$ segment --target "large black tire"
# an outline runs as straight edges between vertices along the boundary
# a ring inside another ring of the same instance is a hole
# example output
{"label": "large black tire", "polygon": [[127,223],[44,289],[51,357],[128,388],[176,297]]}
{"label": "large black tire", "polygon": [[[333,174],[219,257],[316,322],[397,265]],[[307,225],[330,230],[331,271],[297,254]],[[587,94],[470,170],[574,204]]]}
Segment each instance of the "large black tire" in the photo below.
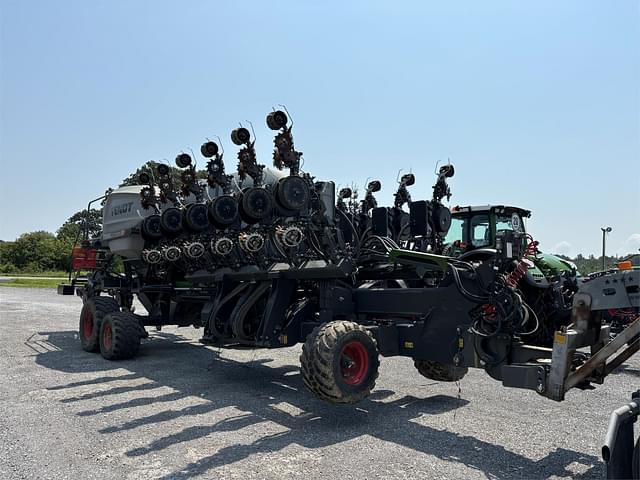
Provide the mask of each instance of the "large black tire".
{"label": "large black tire", "polygon": [[101,324],[99,340],[100,346],[100,351],[103,357],[108,360],[120,360],[133,358],[138,352],[140,345],[140,340],[143,335],[143,330],[138,319],[135,315],[129,312],[114,312],[105,316]]}
{"label": "large black tire", "polygon": [[119,311],[120,307],[117,301],[110,297],[92,297],[85,300],[80,316],[79,329],[79,335],[82,348],[88,352],[96,352],[100,349],[99,342],[100,325],[105,315],[110,313]]}
{"label": "large black tire", "polygon": [[302,354],[300,358],[303,381],[309,390],[321,399],[332,403],[351,404],[361,401],[371,393],[378,375],[379,360],[376,342],[370,332],[361,325],[353,322],[339,320],[326,323],[316,328],[308,337],[302,349]]}
{"label": "large black tire", "polygon": [[420,374],[425,377],[432,380],[444,382],[452,382],[461,380],[468,372],[468,367],[459,367],[449,364],[445,364],[433,361],[423,360],[415,360],[414,365]]}

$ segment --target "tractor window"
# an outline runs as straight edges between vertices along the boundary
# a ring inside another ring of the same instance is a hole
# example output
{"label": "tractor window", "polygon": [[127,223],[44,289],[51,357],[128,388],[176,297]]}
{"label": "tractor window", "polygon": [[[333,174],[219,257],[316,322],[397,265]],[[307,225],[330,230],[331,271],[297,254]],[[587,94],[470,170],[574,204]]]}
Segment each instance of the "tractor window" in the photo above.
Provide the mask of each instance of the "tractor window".
{"label": "tractor window", "polygon": [[464,240],[463,233],[464,220],[460,218],[452,218],[451,226],[445,238],[444,244],[451,244],[457,240],[462,241]]}
{"label": "tractor window", "polygon": [[476,215],[471,220],[471,243],[473,247],[482,247],[491,245],[491,230],[488,215]]}
{"label": "tractor window", "polygon": [[[513,221],[513,216],[509,215],[501,215],[496,217],[496,231],[507,230],[514,230]],[[519,229],[520,231],[524,231],[524,227],[521,219],[517,214],[513,214],[518,217],[517,220],[520,224]]]}

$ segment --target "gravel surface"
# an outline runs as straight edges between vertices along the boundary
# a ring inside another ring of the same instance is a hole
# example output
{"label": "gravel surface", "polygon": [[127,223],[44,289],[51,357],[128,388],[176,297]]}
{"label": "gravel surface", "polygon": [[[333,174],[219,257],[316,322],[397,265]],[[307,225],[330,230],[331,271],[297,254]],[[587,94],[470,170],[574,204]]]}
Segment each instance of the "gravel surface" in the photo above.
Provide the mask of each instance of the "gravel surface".
{"label": "gravel surface", "polygon": [[564,403],[555,403],[531,392],[505,388],[477,369],[462,379],[460,395],[455,384],[432,382],[418,375],[408,358],[383,358],[377,386],[371,398],[355,406],[333,406],[316,399],[304,388],[298,369],[299,348],[276,350],[223,350],[199,345],[199,330],[167,328],[144,341],[137,359],[113,363],[81,350],[76,332],[81,304],[80,298],[56,296],[54,291],[35,289],[4,289],[0,291],[0,479],[135,479],[240,478],[244,479],[319,478],[362,479],[447,478],[605,478],[605,469],[598,456],[611,410],[627,402],[640,374],[640,360],[634,358],[595,390],[571,392]]}

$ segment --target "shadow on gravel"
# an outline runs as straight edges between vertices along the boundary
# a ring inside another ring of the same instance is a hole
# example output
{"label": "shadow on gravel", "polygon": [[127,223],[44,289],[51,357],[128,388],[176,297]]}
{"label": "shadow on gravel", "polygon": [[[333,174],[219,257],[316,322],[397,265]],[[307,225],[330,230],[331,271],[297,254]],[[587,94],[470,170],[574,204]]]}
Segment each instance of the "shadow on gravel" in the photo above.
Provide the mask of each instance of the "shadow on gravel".
{"label": "shadow on gravel", "polygon": [[632,367],[631,365],[624,363],[611,373],[617,375],[623,374],[635,377],[640,377],[640,369]]}
{"label": "shadow on gravel", "polygon": [[[202,415],[227,407],[234,407],[242,413],[213,424],[174,430],[126,453],[131,458],[159,452],[180,443],[206,437],[215,432],[233,431],[266,421],[273,422],[286,431],[263,436],[252,443],[225,445],[213,455],[200,459],[163,478],[167,479],[186,479],[202,475],[211,469],[242,460],[256,453],[276,452],[294,444],[311,449],[326,447],[367,435],[448,461],[463,464],[483,472],[489,478],[545,478],[553,476],[577,478],[604,478],[604,466],[597,457],[559,447],[544,458],[535,460],[473,437],[433,428],[416,422],[422,415],[438,415],[466,405],[467,401],[444,395],[419,398],[408,396],[392,401],[384,401],[394,392],[375,390],[370,398],[354,406],[329,405],[311,396],[304,387],[296,365],[269,367],[270,358],[243,363],[221,357],[217,352],[185,341],[182,337],[170,334],[155,335],[142,346],[140,356],[131,361],[107,362],[99,356],[82,352],[74,331],[40,332],[56,349],[38,354],[36,363],[48,368],[71,373],[97,373],[122,368],[131,372],[120,376],[106,374],[84,381],[79,381],[51,388],[57,390],[88,385],[104,385],[114,381],[144,379],[146,384],[124,387],[120,385],[83,395],[66,397],[62,402],[69,403],[103,397],[107,403],[110,395],[131,391],[141,394],[124,402],[106,404],[97,409],[78,412],[79,416],[91,416],[142,405],[154,405],[154,414],[101,428],[100,434],[113,434],[190,416]],[[170,403],[187,397],[197,397],[207,402],[175,410]],[[159,395],[146,394],[146,390],[163,386],[174,390],[170,393]],[[568,467],[579,463],[584,472],[578,475]]]}

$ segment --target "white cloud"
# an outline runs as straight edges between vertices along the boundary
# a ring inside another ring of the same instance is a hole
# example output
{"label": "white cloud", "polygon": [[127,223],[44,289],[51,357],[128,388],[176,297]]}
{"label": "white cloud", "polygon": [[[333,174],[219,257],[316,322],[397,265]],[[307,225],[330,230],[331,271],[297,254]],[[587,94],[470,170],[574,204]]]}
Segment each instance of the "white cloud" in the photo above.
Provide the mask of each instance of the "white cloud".
{"label": "white cloud", "polygon": [[568,242],[566,241],[562,241],[555,245],[554,249],[554,253],[569,256],[571,256],[573,249],[572,245]]}
{"label": "white cloud", "polygon": [[638,253],[640,249],[640,233],[634,233],[627,238],[617,250],[616,253],[621,256],[631,254]]}

